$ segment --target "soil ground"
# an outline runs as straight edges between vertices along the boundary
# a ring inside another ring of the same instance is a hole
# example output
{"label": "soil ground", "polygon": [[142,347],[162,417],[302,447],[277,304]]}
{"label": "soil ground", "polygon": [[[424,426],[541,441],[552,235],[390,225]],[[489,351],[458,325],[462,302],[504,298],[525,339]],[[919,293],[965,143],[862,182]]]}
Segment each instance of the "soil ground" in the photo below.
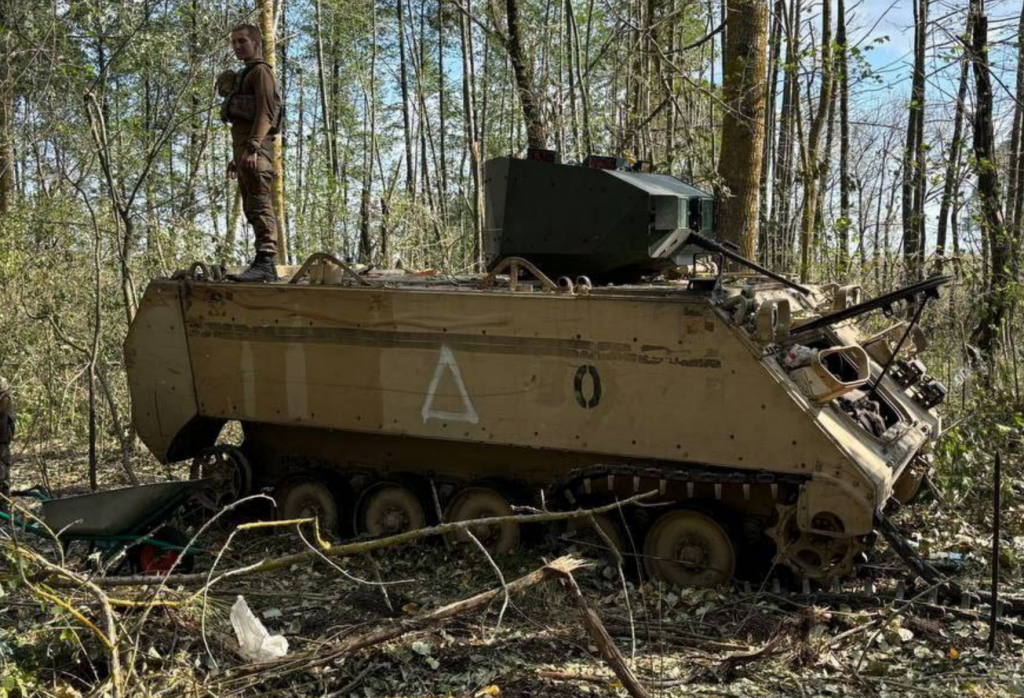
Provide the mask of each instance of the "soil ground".
{"label": "soil ground", "polygon": [[[115,606],[128,696],[256,696],[605,696],[628,695],[591,643],[572,598],[562,582],[547,581],[512,599],[499,624],[500,602],[434,629],[417,632],[315,667],[300,666],[284,673],[263,670],[242,656],[228,617],[231,606],[241,595],[270,632],[286,637],[290,656],[324,648],[395,618],[409,618],[500,585],[491,563],[476,551],[449,548],[435,541],[384,550],[372,557],[332,558],[335,567],[321,561],[220,583],[202,598],[187,600],[195,586],[169,589],[163,597],[185,603],[149,610]],[[629,568],[623,578],[591,551],[551,539],[494,560],[508,582],[569,551],[596,561],[575,576],[586,598],[652,696],[1024,696],[1024,641],[1001,631],[996,655],[989,654],[987,622],[895,602],[877,601],[861,593],[838,598],[772,593],[767,583],[762,589],[692,590],[645,583]],[[79,590],[25,584],[9,551],[0,558],[0,696],[49,696],[110,695],[105,649],[84,621],[100,623],[101,615],[93,598]],[[954,567],[967,587],[987,588],[988,529],[986,518],[932,502],[906,509],[897,520],[925,554]],[[241,531],[222,549],[235,527],[257,511],[222,518],[200,541],[205,549],[222,552],[216,568],[225,570],[309,549],[295,529]],[[47,480],[56,495],[84,491],[86,454],[37,447],[17,451],[16,488]],[[1021,595],[1020,561],[1024,553],[1023,508],[1016,498],[1005,509],[1003,593]],[[880,543],[861,569],[881,595],[907,576],[898,560]],[[140,457],[134,465],[145,482],[188,476],[181,468],[170,470]],[[128,484],[119,463],[104,462],[100,475],[102,489]],[[140,601],[151,598],[152,588],[109,589],[111,598]],[[68,551],[68,569],[88,570],[87,551],[78,543]],[[191,508],[174,522],[186,532],[197,531],[205,516]],[[46,540],[25,540],[37,552],[56,559]],[[198,556],[197,571],[209,570],[215,556]],[[846,581],[844,591],[864,590],[864,578]],[[66,607],[38,592],[40,588],[68,602]],[[375,579],[387,581],[387,602]],[[134,663],[126,648],[137,645]]]}

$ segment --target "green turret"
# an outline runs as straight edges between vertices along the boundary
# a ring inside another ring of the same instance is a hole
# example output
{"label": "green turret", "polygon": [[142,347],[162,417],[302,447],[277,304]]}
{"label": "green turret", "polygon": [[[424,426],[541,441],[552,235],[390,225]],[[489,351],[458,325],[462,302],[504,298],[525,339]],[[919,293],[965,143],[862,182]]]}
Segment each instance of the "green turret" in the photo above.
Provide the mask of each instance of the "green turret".
{"label": "green turret", "polygon": [[525,257],[551,276],[588,276],[594,280],[628,282],[688,262],[694,250],[686,242],[691,232],[710,236],[715,228],[715,199],[709,194],[668,175],[643,172],[628,168],[621,159],[591,157],[582,165],[565,165],[539,159],[496,158],[485,163],[486,203],[484,253],[489,266],[509,256]]}

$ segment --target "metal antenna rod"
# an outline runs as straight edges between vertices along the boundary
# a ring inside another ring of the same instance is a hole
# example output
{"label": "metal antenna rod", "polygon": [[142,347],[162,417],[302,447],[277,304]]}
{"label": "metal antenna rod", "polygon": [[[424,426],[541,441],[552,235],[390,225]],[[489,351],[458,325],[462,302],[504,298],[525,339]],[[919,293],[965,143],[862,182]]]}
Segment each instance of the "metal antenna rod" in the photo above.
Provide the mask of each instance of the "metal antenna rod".
{"label": "metal antenna rod", "polygon": [[810,294],[810,289],[792,281],[783,276],[764,267],[746,258],[715,241],[696,233],[690,233],[688,240],[705,249],[722,255],[767,277],[779,282],[806,295]]}
{"label": "metal antenna rod", "polygon": [[931,296],[926,293],[922,298],[911,320],[893,352],[890,358],[883,367],[883,369],[878,379],[874,384],[868,394],[868,399],[874,399],[878,390],[914,327],[919,320]]}

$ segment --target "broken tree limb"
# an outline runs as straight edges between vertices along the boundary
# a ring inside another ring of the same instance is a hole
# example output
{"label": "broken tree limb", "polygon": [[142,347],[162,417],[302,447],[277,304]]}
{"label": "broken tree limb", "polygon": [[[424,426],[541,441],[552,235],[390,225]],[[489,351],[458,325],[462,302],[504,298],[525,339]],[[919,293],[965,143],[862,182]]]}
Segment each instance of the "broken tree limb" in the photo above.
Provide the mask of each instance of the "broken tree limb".
{"label": "broken tree limb", "polygon": [[[636,495],[621,501],[595,508],[561,512],[543,512],[535,514],[502,516],[446,523],[381,538],[360,540],[338,545],[324,543],[323,554],[329,557],[361,555],[375,550],[413,542],[427,537],[440,536],[476,526],[488,526],[514,522],[522,525],[534,523],[550,523],[601,514],[653,497],[657,494],[657,490]],[[206,573],[176,574],[166,578],[157,578],[141,575],[99,578],[91,580],[100,587],[204,584],[208,582]],[[238,577],[275,571],[311,562],[319,558],[318,552],[309,550],[271,559],[243,568],[225,571],[217,578]]]}
{"label": "broken tree limb", "polygon": [[561,572],[576,602],[584,625],[591,640],[598,649],[602,657],[610,667],[629,694],[635,698],[648,698],[650,694],[631,670],[598,615],[591,609],[569,570]]}
{"label": "broken tree limb", "polygon": [[586,566],[587,562],[571,556],[563,556],[507,584],[446,605],[408,619],[388,619],[369,631],[348,636],[334,643],[327,644],[312,651],[296,654],[271,662],[243,666],[211,681],[206,687],[209,691],[226,688],[231,684],[244,681],[251,676],[279,677],[325,665],[345,655],[393,640],[411,632],[418,632],[439,626],[459,615],[483,609],[500,599],[506,594],[513,595],[521,593],[551,578],[563,578]]}

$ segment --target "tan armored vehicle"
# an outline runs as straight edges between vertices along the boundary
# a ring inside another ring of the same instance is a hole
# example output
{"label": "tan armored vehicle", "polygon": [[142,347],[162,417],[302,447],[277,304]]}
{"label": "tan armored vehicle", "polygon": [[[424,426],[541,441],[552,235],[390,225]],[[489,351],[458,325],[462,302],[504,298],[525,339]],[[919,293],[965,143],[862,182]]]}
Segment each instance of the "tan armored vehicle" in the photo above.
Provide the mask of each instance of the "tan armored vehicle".
{"label": "tan armored vehicle", "polygon": [[[146,445],[162,462],[192,461],[192,475],[219,478],[210,505],[270,485],[285,518],[312,511],[343,533],[388,534],[438,519],[461,520],[509,513],[513,504],[537,503],[543,490],[548,508],[596,505],[654,490],[658,506],[633,507],[598,522],[615,544],[640,557],[649,575],[680,584],[709,585],[764,572],[773,561],[803,577],[823,580],[848,572],[890,496],[909,497],[927,468],[924,457],[941,428],[934,409],[946,392],[914,357],[925,341],[915,323],[941,278],[865,302],[858,287],[802,287],[750,263],[707,238],[715,215],[709,196],[670,177],[618,168],[503,159],[487,163],[489,274],[465,277],[397,272],[360,272],[327,254],[314,255],[285,281],[271,285],[223,283],[204,267],[150,283],[125,345],[135,424]],[[908,309],[914,317],[869,337],[856,324],[868,311]],[[477,532],[498,553],[515,547],[525,533],[511,524]],[[245,431],[241,447],[213,446],[226,422],[236,419]]]}

